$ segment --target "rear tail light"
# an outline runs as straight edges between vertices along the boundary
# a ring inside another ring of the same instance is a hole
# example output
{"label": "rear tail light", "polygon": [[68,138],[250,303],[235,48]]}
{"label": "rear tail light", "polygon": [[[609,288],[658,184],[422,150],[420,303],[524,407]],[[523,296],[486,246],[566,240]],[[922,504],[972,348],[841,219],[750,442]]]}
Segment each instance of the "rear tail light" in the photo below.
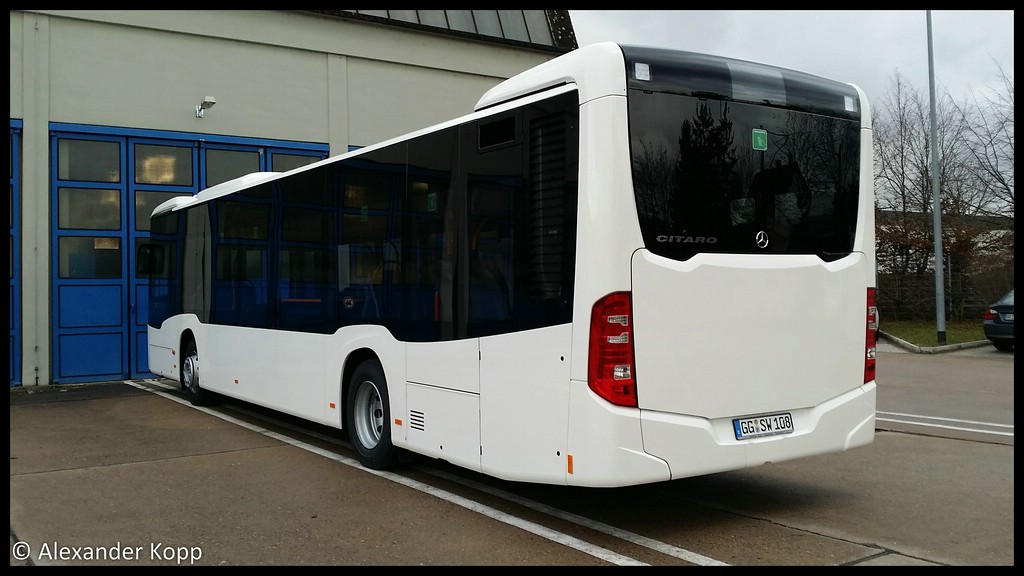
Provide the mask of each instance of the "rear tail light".
{"label": "rear tail light", "polygon": [[878,311],[876,305],[876,288],[867,288],[866,325],[866,332],[864,378],[865,383],[875,380],[876,370],[876,348],[878,325]]}
{"label": "rear tail light", "polygon": [[984,312],[983,319],[986,320],[993,321],[998,318],[998,312],[991,308],[989,308]]}
{"label": "rear tail light", "polygon": [[613,404],[630,407],[637,407],[631,305],[631,296],[629,292],[616,292],[603,297],[594,305],[591,317],[588,377],[589,387],[602,398]]}

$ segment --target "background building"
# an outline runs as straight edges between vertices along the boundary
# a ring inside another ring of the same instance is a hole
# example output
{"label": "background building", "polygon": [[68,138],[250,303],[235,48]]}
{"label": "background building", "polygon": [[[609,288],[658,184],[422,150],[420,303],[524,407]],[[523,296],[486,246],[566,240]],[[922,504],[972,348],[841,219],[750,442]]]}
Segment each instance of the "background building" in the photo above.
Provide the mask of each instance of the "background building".
{"label": "background building", "polygon": [[149,378],[146,345],[146,279],[135,273],[135,245],[149,236],[148,217],[154,207],[172,196],[185,195],[254,171],[283,171],[472,112],[476,99],[498,82],[577,47],[568,11],[518,10],[289,11],[11,10],[10,15],[10,386]]}

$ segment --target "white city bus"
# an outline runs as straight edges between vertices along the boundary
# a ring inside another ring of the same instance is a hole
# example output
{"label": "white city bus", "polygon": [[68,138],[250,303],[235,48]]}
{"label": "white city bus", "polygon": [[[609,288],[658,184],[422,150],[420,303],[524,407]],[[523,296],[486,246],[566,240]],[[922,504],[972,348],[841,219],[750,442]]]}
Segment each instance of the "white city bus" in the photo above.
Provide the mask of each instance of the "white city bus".
{"label": "white city bus", "polygon": [[417,453],[507,480],[598,487],[634,485],[732,470],[859,447],[873,440],[875,408],[875,274],[871,123],[866,96],[855,86],[766,65],[686,52],[600,43],[565,54],[497,85],[464,117],[284,173],[253,174],[158,206],[152,215],[151,242],[140,251],[140,265],[151,272],[148,342],[150,370],[180,383],[194,404],[221,394],[347,431],[360,463],[375,470],[393,466],[403,452]]}

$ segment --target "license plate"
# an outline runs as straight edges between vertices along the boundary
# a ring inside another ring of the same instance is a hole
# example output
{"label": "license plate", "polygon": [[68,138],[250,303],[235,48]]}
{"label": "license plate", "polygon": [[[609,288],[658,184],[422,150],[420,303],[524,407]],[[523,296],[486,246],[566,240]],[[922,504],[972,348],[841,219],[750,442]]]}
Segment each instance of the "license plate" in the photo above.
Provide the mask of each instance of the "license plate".
{"label": "license plate", "polygon": [[773,414],[733,420],[735,435],[737,440],[791,433],[794,429],[792,418],[790,413]]}
{"label": "license plate", "polygon": [[1014,313],[1007,313],[1003,315],[1004,320],[1010,322],[1014,321]]}

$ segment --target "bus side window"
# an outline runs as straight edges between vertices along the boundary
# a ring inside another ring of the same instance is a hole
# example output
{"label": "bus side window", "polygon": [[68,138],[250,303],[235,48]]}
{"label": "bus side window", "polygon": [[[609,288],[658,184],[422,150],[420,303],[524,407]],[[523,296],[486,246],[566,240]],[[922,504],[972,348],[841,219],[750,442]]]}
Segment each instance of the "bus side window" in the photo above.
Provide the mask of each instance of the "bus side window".
{"label": "bus side window", "polygon": [[340,312],[344,320],[343,324],[356,323],[367,320],[380,320],[380,307],[374,289],[369,285],[362,286],[349,286],[342,290]]}

